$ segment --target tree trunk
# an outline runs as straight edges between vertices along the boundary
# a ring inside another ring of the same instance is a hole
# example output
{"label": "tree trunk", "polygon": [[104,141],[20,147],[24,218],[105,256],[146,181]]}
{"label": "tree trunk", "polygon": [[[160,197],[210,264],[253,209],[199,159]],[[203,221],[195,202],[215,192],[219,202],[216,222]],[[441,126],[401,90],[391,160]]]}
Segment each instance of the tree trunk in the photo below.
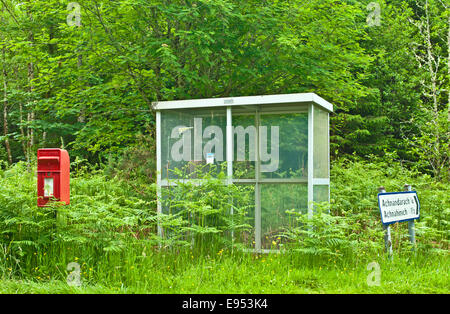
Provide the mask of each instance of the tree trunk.
{"label": "tree trunk", "polygon": [[[447,131],[442,132],[441,125],[439,107],[439,93],[442,89],[443,80],[439,77],[440,63],[445,57],[439,54],[439,50],[433,46],[432,22],[438,17],[434,15],[429,1],[425,0],[423,3],[418,1],[415,2],[424,11],[424,16],[420,16],[418,21],[410,20],[418,29],[424,50],[423,51],[424,55],[414,53],[416,59],[421,69],[422,67],[428,76],[422,83],[424,88],[423,92],[425,96],[430,98],[431,106],[423,109],[430,115],[428,123],[424,127],[422,138],[425,142],[421,144],[421,157],[426,159],[429,162],[435,177],[440,180],[447,158],[447,154],[442,152],[443,139],[448,135]],[[448,118],[450,122],[450,94],[449,97],[449,114]],[[449,28],[448,40],[450,43],[450,30]],[[443,1],[441,2],[444,7],[447,8]],[[449,66],[450,64],[450,52],[449,54]]]}
{"label": "tree trunk", "polygon": [[24,155],[26,157],[28,156],[27,147],[27,139],[23,126],[23,107],[22,103],[19,103],[19,118],[21,138],[21,143]]}
{"label": "tree trunk", "polygon": [[[85,122],[85,111],[83,107],[80,111],[78,116],[77,119],[78,122],[83,123]],[[77,57],[77,67],[79,71],[83,63],[83,59],[81,54],[80,53]],[[79,76],[79,81],[82,82],[82,77]]]}
{"label": "tree trunk", "polygon": [[[2,51],[3,71],[2,70],[3,78],[3,87],[4,91],[3,96],[3,134],[5,137],[5,147],[7,152],[7,156],[9,164],[12,164],[12,155],[10,147],[10,145],[8,137],[9,130],[8,129],[8,113],[7,90],[7,78],[6,63],[5,50],[5,46],[2,47]],[[2,7],[2,16],[1,23],[3,23],[3,17],[4,7]]]}
{"label": "tree trunk", "polygon": [[5,63],[5,49],[3,46],[3,72],[2,70],[3,76],[3,86],[4,90],[3,107],[3,134],[5,137],[5,145],[9,164],[12,164],[12,157],[8,136],[8,110],[7,105],[8,107],[7,96],[7,75]]}
{"label": "tree trunk", "polygon": [[[26,155],[28,166],[30,165],[31,153],[32,148],[35,144],[34,137],[34,126],[32,125],[35,119],[34,104],[34,98],[33,94],[34,88],[33,82],[34,78],[34,64],[31,60],[28,64],[28,79],[30,95],[32,100],[28,103],[32,105],[29,109],[27,116],[27,132],[28,136],[27,147],[27,157]],[[32,30],[30,30],[28,38],[30,42],[30,46],[34,46],[34,35]],[[33,17],[31,12],[27,13],[31,22]]]}
{"label": "tree trunk", "polygon": [[[33,107],[34,101],[32,100],[29,102],[29,106],[31,103],[31,108],[28,110],[30,110],[27,114],[27,144],[26,151],[27,149],[26,159],[28,164],[30,163],[31,157],[31,152],[32,148],[34,145],[34,130],[32,125],[34,121],[35,116]],[[28,65],[28,76],[29,88],[31,96],[33,98],[32,94],[34,89],[33,87],[34,71],[34,66],[32,61]]]}
{"label": "tree trunk", "polygon": [[441,165],[440,150],[440,134],[438,124],[439,115],[437,95],[437,77],[439,68],[439,58],[437,62],[436,69],[432,68],[436,61],[432,50],[433,48],[431,40],[430,20],[429,13],[429,5],[428,0],[426,0],[425,5],[426,22],[425,27],[425,35],[427,54],[427,59],[428,69],[430,77],[431,83],[431,90],[433,103],[432,114],[432,124],[434,128],[433,132],[434,138],[433,148],[435,156],[434,157],[434,163],[433,167],[434,169],[435,175],[438,179],[440,176]]}

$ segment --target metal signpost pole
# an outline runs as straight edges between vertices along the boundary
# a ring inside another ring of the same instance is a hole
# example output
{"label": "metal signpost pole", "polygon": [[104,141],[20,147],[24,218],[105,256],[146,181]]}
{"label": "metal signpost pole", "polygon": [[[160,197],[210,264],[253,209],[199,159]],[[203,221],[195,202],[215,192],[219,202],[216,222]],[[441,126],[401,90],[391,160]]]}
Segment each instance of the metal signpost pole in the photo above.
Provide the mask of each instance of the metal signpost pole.
{"label": "metal signpost pole", "polygon": [[[383,228],[385,231],[385,236],[384,236],[386,251],[388,252],[389,258],[392,258],[393,253],[392,244],[390,225],[384,225],[383,223]],[[381,187],[377,190],[379,190],[379,193],[386,193],[386,191],[384,187]]]}
{"label": "metal signpost pole", "polygon": [[[413,247],[412,250],[415,250],[416,241],[415,238],[415,224],[414,220],[409,220],[408,223],[409,238],[411,243]],[[407,184],[405,184],[404,187],[404,191],[411,191],[412,189],[411,185]]]}

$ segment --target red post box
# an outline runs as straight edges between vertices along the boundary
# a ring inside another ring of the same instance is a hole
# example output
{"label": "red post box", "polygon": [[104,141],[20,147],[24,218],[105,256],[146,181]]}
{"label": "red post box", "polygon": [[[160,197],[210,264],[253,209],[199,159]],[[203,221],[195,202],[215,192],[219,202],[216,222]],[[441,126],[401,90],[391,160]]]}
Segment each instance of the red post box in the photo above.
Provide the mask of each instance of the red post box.
{"label": "red post box", "polygon": [[62,149],[56,149],[53,148],[49,149],[38,149],[37,156],[38,170],[37,168],[38,176],[37,188],[38,196],[38,206],[43,207],[52,199],[63,202],[67,205],[70,203],[70,162],[68,152]]}

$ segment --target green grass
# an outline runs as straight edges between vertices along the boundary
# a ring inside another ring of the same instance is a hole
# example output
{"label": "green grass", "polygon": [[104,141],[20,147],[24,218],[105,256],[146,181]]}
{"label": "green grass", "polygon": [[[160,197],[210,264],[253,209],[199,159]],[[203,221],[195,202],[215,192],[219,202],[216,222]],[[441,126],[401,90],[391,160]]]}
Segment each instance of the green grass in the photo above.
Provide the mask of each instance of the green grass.
{"label": "green grass", "polygon": [[[241,254],[219,253],[214,256],[194,256],[188,251],[180,254],[168,253],[154,253],[132,261],[116,259],[108,260],[107,256],[103,261],[106,265],[90,265],[78,260],[81,265],[81,287],[70,287],[63,276],[53,279],[43,275],[30,279],[0,279],[0,293],[173,293],[216,293],[221,294],[242,293],[246,294],[263,293],[299,294],[310,293],[448,293],[450,284],[448,276],[450,270],[447,256],[415,256],[411,254],[389,260],[384,256],[362,260],[336,259],[313,259],[291,253],[285,254]],[[368,286],[367,279],[374,270],[367,270],[367,265],[375,260],[380,266],[380,285]]]}

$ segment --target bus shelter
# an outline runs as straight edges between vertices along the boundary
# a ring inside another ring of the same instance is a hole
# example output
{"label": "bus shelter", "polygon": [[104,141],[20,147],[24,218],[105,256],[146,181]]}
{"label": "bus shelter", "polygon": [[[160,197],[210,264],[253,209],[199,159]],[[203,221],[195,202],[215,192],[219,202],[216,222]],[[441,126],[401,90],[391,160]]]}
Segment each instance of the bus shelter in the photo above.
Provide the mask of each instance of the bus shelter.
{"label": "bus shelter", "polygon": [[[329,201],[330,186],[329,129],[329,113],[333,111],[333,105],[314,93],[289,94],[168,101],[153,103],[156,112],[157,158],[157,183],[159,191],[163,188],[177,184],[177,180],[187,180],[179,177],[173,170],[185,167],[189,164],[201,165],[216,164],[218,170],[227,173],[226,184],[246,184],[254,187],[254,206],[250,213],[254,226],[254,248],[258,250],[269,248],[275,231],[286,224],[286,210],[296,209],[313,214],[312,202]],[[158,203],[158,212],[162,211],[160,203]]]}

